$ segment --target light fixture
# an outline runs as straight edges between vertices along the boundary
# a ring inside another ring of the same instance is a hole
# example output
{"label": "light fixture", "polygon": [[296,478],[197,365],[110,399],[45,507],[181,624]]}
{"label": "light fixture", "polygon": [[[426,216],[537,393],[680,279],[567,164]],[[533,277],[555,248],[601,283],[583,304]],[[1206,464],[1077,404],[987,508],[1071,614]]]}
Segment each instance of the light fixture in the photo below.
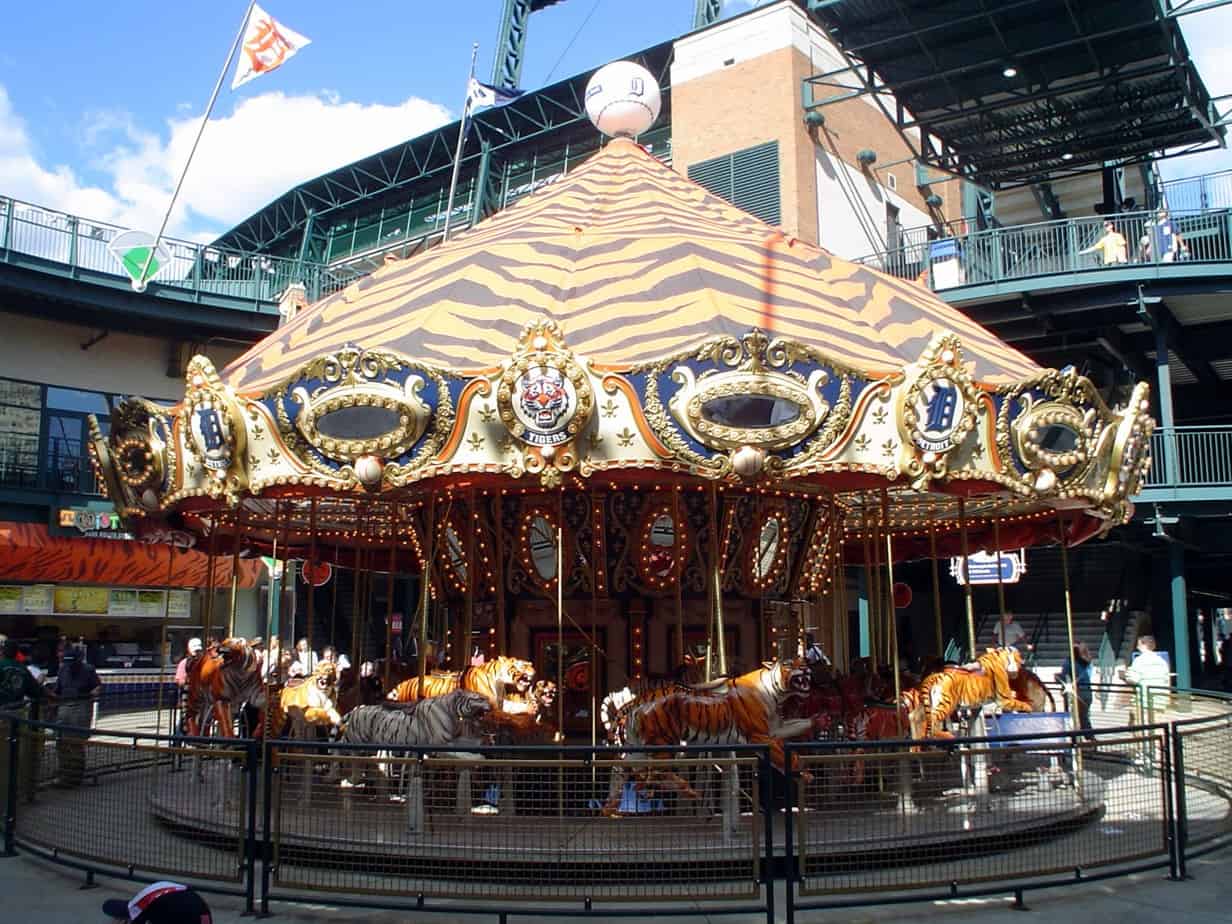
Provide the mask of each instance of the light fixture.
{"label": "light fixture", "polygon": [[1017,67],[1012,64],[1006,64],[1002,70],[1003,78],[1011,79],[1017,76],[1019,72]]}
{"label": "light fixture", "polygon": [[1074,155],[1070,152],[1066,152],[1061,155],[1062,160],[1068,161],[1073,159]]}

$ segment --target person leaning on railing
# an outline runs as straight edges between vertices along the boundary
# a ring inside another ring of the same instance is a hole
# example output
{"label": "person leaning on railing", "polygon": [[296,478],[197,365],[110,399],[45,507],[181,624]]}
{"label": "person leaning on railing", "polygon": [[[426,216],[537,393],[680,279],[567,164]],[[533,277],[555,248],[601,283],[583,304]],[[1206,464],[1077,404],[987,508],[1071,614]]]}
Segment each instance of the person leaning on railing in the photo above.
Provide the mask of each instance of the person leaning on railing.
{"label": "person leaning on railing", "polygon": [[57,722],[61,727],[58,747],[59,759],[59,784],[66,786],[80,786],[85,768],[85,741],[89,737],[93,716],[93,706],[101,694],[102,686],[95,668],[83,659],[76,648],[66,650],[52,693],[57,703]]}
{"label": "person leaning on railing", "polygon": [[1111,265],[1124,264],[1128,262],[1128,248],[1126,239],[1115,227],[1114,223],[1110,219],[1103,223],[1104,235],[1091,246],[1079,251],[1080,254],[1092,253],[1097,251],[1101,252],[1103,265]]}

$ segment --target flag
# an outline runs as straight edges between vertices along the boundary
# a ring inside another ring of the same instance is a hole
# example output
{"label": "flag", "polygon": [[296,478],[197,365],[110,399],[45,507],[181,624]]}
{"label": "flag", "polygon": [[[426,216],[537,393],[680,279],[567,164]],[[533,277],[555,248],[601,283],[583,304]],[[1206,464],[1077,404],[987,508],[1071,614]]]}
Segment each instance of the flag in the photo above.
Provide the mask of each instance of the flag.
{"label": "flag", "polygon": [[142,231],[126,231],[115,236],[108,244],[108,249],[121,264],[131,280],[134,289],[139,292],[144,290],[147,283],[169,264],[171,257],[166,247],[156,241],[155,236]]}
{"label": "flag", "polygon": [[232,85],[233,90],[245,83],[277,68],[301,49],[310,43],[309,39],[281,24],[259,6],[254,4],[244,34],[240,55]]}
{"label": "flag", "polygon": [[523,95],[524,91],[515,89],[506,89],[482,83],[473,77],[469,80],[467,98],[468,107],[472,110],[479,107],[498,106],[508,104]]}

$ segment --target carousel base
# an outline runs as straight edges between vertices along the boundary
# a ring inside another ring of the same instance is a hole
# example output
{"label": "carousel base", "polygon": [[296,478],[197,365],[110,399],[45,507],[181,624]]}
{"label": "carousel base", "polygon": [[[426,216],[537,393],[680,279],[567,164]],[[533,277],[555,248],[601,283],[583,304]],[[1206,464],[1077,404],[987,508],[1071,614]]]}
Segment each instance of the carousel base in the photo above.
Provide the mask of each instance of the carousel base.
{"label": "carousel base", "polygon": [[[471,801],[439,787],[341,786],[318,768],[311,780],[281,779],[270,825],[280,864],[289,867],[361,870],[376,876],[495,886],[608,884],[636,878],[638,870],[655,869],[655,879],[679,880],[683,896],[693,884],[746,879],[765,851],[765,819],[747,801],[713,798],[698,804],[673,799],[623,800],[630,813],[607,818],[596,809],[557,814],[541,799],[535,811],[518,810],[517,800]],[[1133,788],[1133,766],[1088,768],[1077,775],[1045,761],[994,777],[989,789],[976,792],[956,778],[919,782],[909,800],[891,787],[856,793],[812,785],[805,793],[806,807],[793,809],[790,836],[782,810],[773,815],[773,854],[784,858],[789,835],[806,875],[924,865],[945,857],[970,857],[1034,848],[1114,816],[1120,790]],[[149,810],[164,829],[185,838],[240,841],[247,826],[241,772],[222,760],[168,774],[149,794]],[[199,797],[186,802],[180,775],[199,776]],[[264,817],[264,805],[257,804],[256,819]]]}

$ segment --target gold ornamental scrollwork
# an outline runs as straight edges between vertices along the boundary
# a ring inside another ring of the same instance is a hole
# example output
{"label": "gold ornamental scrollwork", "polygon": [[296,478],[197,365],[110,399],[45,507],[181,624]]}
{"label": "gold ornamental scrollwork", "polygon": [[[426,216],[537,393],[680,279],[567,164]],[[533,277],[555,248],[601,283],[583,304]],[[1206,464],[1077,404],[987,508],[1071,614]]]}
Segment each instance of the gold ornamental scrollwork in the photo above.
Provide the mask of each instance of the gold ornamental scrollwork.
{"label": "gold ornamental scrollwork", "polygon": [[[408,374],[402,384],[388,380],[387,376],[402,365],[388,354],[347,347],[311,364],[304,377],[319,377],[323,384],[311,391],[301,384],[292,390],[291,399],[301,407],[293,422],[304,440],[325,456],[338,461],[353,462],[366,454],[387,458],[400,456],[421,437],[431,416],[431,409],[419,396],[425,384],[423,376]],[[389,424],[374,432],[345,436],[322,433],[319,425],[330,416],[361,408],[372,408],[390,415]]]}
{"label": "gold ornamental scrollwork", "polygon": [[189,361],[186,372],[187,384],[186,396],[180,410],[180,420],[186,451],[191,460],[203,467],[207,476],[206,490],[213,496],[225,495],[234,502],[247,487],[247,450],[246,429],[233,396],[219,378],[211,361],[206,356],[196,355]]}
{"label": "gold ornamental scrollwork", "polygon": [[951,451],[962,443],[975,426],[978,403],[977,390],[963,363],[959,338],[953,334],[943,334],[934,338],[922,355],[915,374],[901,394],[898,413],[899,430],[905,447],[914,449],[900,466],[912,480],[915,490],[922,490],[930,480],[944,477],[948,470],[948,457]]}

